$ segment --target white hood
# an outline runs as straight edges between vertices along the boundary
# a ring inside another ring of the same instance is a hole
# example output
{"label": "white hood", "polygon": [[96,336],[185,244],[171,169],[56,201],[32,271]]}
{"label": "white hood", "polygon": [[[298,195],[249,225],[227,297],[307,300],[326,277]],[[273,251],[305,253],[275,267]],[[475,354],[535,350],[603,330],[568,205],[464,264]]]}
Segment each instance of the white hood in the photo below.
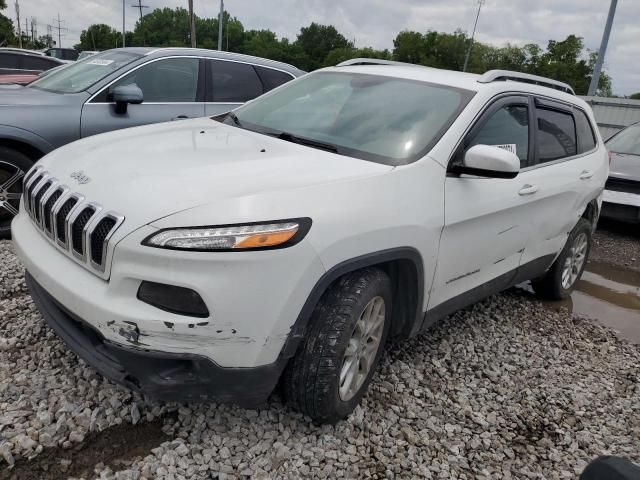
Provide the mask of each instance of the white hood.
{"label": "white hood", "polygon": [[[343,156],[303,146],[219,123],[208,118],[202,118],[127,129],[96,136],[70,144],[53,152],[42,159],[39,163],[60,181],[90,200],[125,216],[128,231],[173,213],[223,200],[269,192],[368,176],[391,170],[389,166]],[[90,181],[80,185],[70,174],[81,171]]]}

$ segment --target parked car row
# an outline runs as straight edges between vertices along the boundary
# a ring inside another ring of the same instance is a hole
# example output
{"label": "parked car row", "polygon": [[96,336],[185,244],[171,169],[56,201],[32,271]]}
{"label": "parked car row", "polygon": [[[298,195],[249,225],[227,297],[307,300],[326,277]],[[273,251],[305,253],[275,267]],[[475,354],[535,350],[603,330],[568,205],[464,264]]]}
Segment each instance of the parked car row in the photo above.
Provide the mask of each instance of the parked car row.
{"label": "parked car row", "polygon": [[162,399],[231,401],[256,406],[280,383],[289,404],[320,422],[334,422],[351,413],[365,393],[388,339],[409,339],[450,313],[527,279],[540,296],[557,299],[569,297],[585,267],[608,173],[608,154],[589,107],[564,83],[515,72],[495,71],[474,75],[362,58],[304,75],[292,66],[250,57],[199,50],[130,48],[101,53],[47,75],[27,86],[0,89],[12,119],[0,121],[0,138],[8,139],[0,152],[6,178],[0,199],[4,202],[7,234],[10,220],[16,251],[22,260],[33,300],[52,329],[83,359],[108,378],[130,388]]}

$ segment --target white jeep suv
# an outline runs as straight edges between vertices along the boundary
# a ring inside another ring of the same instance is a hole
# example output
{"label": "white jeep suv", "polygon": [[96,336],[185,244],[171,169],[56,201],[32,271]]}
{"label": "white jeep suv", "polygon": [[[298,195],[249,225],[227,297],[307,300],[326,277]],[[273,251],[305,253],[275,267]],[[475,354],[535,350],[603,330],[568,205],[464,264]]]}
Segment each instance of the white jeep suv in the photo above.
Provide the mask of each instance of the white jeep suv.
{"label": "white jeep suv", "polygon": [[104,375],[128,387],[164,399],[233,401],[246,407],[262,403],[279,382],[289,403],[319,422],[334,422],[350,413],[365,392],[387,340],[413,337],[447,314],[525,280],[532,280],[535,291],[547,297],[566,298],[582,273],[601,204],[601,196],[608,171],[608,156],[588,106],[566,84],[514,72],[490,71],[482,76],[372,60],[355,60],[309,74],[252,101],[221,119],[204,118],[129,129],[88,138],[61,148],[42,158],[26,177],[22,207],[12,226],[16,249],[25,266],[32,295],[44,318],[73,351]]}

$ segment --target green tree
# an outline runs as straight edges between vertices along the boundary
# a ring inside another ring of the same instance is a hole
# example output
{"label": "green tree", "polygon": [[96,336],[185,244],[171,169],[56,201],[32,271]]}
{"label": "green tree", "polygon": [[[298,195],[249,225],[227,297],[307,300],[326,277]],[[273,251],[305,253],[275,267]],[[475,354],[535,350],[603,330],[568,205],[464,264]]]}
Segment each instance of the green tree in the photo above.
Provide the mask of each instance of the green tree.
{"label": "green tree", "polygon": [[128,45],[142,46],[147,45],[159,47],[182,47],[190,45],[190,35],[189,16],[187,10],[179,7],[175,9],[166,7],[154,10],[137,21],[133,34],[133,43]]}
{"label": "green tree", "polygon": [[104,24],[94,24],[81,32],[80,39],[80,43],[74,46],[77,50],[104,50],[116,47],[117,45],[121,46],[121,33],[108,25]]}
{"label": "green tree", "polygon": [[296,43],[301,47],[308,57],[308,63],[302,67],[308,70],[313,70],[322,67],[329,52],[336,49],[354,49],[354,44],[350,42],[332,26],[324,25],[313,23],[307,27],[303,27],[297,37]]}
{"label": "green tree", "polygon": [[423,63],[426,47],[423,35],[421,33],[413,31],[401,31],[396,37],[393,42],[394,45],[393,56],[395,60],[408,63],[419,64]]}
{"label": "green tree", "polygon": [[640,92],[639,92],[631,94],[628,98],[631,99],[640,100]]}
{"label": "green tree", "polygon": [[1,14],[0,15],[0,46],[5,46],[13,44],[16,42],[15,31],[13,21],[9,18]]}

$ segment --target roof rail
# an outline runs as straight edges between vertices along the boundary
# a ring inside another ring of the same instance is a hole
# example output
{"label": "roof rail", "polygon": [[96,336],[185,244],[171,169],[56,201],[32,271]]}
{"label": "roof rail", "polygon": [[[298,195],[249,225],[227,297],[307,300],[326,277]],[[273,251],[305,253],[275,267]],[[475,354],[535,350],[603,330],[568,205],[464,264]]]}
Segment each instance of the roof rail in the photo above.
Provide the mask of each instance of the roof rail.
{"label": "roof rail", "polygon": [[480,76],[477,81],[481,83],[489,83],[497,81],[513,81],[534,84],[562,91],[575,96],[575,92],[569,84],[544,77],[525,73],[505,70],[490,70]]}
{"label": "roof rail", "polygon": [[350,66],[361,65],[388,65],[411,66],[422,67],[422,65],[410,64],[411,63],[400,62],[382,59],[368,58],[354,58],[342,62],[336,65],[338,67]]}

